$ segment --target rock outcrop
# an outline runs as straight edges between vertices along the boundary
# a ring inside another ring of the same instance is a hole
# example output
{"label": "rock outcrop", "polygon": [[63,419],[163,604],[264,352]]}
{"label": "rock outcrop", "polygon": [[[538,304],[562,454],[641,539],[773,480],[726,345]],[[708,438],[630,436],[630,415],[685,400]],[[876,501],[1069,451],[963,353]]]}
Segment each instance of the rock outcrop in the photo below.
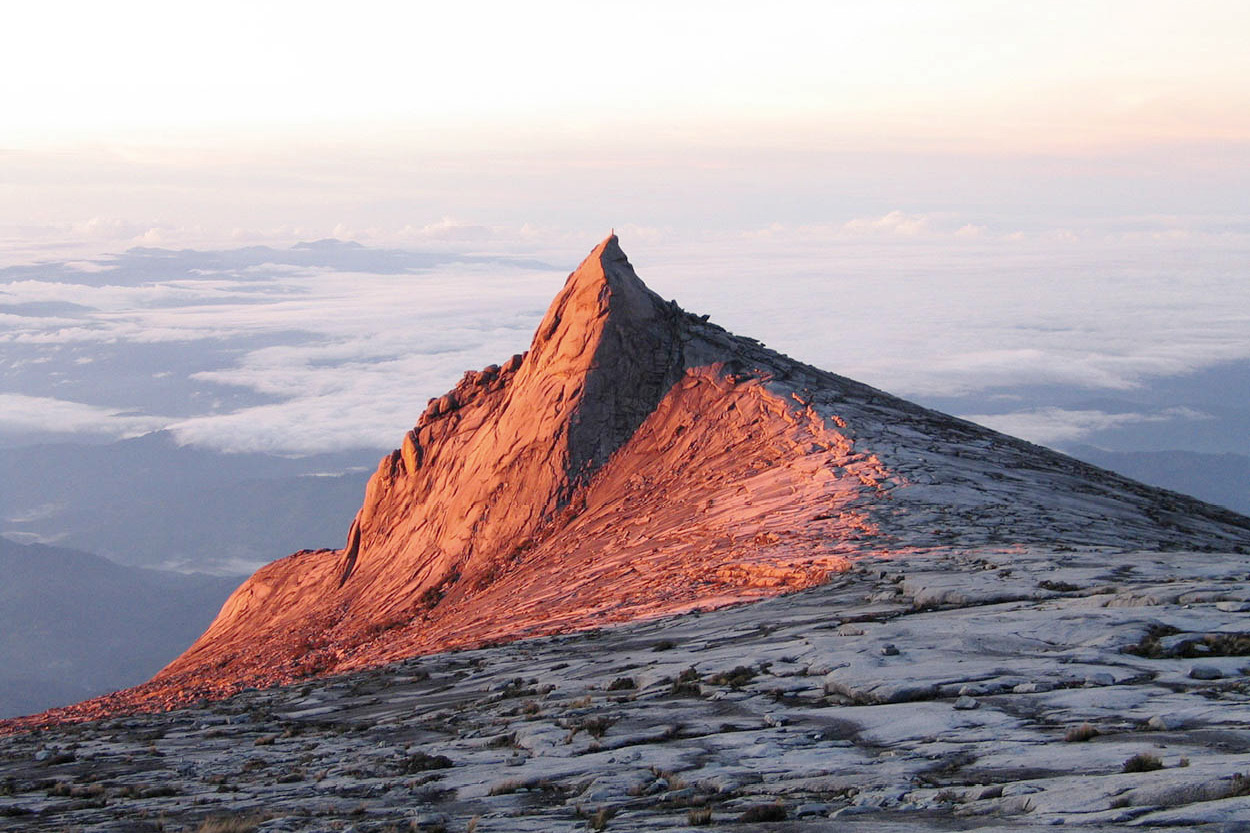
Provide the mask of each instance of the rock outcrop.
{"label": "rock outcrop", "polygon": [[261,569],[232,595],[207,633],[147,685],[61,713],[63,718],[125,708],[158,708],[254,686],[370,666],[415,654],[558,632],[736,602],[818,584],[859,556],[899,555],[931,548],[1040,544],[1227,551],[1250,545],[1250,520],[1179,495],[1157,490],[789,359],[667,303],[641,283],[613,236],[601,243],[569,278],[540,325],[528,353],[466,375],[452,391],[432,402],[397,450],[380,460],[342,550],[302,551]]}

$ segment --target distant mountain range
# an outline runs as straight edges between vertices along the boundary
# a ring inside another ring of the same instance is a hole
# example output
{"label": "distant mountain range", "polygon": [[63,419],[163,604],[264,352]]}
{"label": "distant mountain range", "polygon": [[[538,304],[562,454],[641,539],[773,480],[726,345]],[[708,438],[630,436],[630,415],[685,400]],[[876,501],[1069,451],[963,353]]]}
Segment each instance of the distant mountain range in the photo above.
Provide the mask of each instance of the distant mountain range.
{"label": "distant mountain range", "polygon": [[0,534],[23,543],[47,543],[93,552],[123,564],[238,575],[305,545],[336,546],[344,539],[341,519],[357,507],[369,472],[360,466],[374,456],[367,452],[325,454],[292,459],[269,454],[226,454],[178,445],[167,432],[107,444],[58,443],[0,450],[0,480],[15,487],[0,492]]}
{"label": "distant mountain range", "polygon": [[184,649],[211,620],[239,580],[234,577],[187,575],[121,566],[100,557],[67,549],[38,545],[23,546],[0,537],[0,669],[0,717],[10,717],[73,702],[135,684],[151,676]]}
{"label": "distant mountain range", "polygon": [[1238,454],[1211,454],[1187,451],[1110,451],[1080,444],[1063,450],[1075,457],[1146,483],[1179,492],[1250,515],[1250,457]]}

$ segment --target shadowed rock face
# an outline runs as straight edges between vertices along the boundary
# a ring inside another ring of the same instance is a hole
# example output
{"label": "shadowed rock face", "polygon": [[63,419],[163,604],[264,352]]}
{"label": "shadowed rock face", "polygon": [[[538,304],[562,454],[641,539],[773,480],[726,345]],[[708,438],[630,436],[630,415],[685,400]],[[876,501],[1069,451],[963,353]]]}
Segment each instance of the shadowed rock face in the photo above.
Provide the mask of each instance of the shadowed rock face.
{"label": "shadowed rock face", "polygon": [[598,246],[570,277],[546,314],[527,353],[465,376],[452,391],[431,403],[397,449],[379,462],[342,550],[302,551],[261,569],[231,596],[213,625],[189,650],[146,685],[51,716],[64,719],[126,708],[154,708],[295,678],[365,667],[420,653],[582,628],[746,600],[821,583],[855,558],[944,547],[1049,544],[1199,550],[1250,546],[1250,520],[1182,496],[1146,487],[1041,448],[911,404],[852,381],[799,363],[722,329],[659,298],[638,279],[613,235]]}

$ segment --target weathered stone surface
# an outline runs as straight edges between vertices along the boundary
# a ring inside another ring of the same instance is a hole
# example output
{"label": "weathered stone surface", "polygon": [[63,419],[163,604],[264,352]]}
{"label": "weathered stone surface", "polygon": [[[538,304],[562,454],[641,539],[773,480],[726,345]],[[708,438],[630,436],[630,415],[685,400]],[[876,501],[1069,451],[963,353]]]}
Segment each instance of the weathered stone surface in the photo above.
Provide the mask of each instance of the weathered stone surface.
{"label": "weathered stone surface", "polygon": [[[239,588],[201,639],[146,686],[42,718],[56,720],[137,708],[160,708],[257,686],[366,667],[421,653],[560,632],[756,599],[827,582],[859,558],[888,555],[899,561],[936,547],[1053,545],[1226,550],[1250,545],[1250,521],[1223,510],[1139,484],[789,359],[685,312],[646,289],[611,236],[570,275],[524,354],[463,377],[453,390],[434,400],[396,451],[380,460],[342,550],[304,551],[266,566]],[[1170,587],[1108,591],[1119,583],[1093,569],[1057,584],[1053,564],[1025,587],[1009,579],[973,589],[958,576],[903,577],[875,589],[870,603],[883,611],[903,597],[920,609],[1074,596],[1102,607],[1167,605],[1178,598]],[[901,680],[866,682],[831,671],[832,683],[872,702],[906,702],[932,693]],[[1011,685],[1068,685],[1072,681],[1020,678]],[[839,632],[853,639],[861,624],[846,622]],[[874,656],[886,665],[906,658],[897,656]]]}
{"label": "weathered stone surface", "polygon": [[[388,666],[240,694],[163,714],[141,714],[0,737],[0,830],[91,833],[137,830],[253,829],[290,833],[440,829],[538,833],[587,830],[599,810],[615,833],[692,829],[690,810],[711,811],[713,829],[764,830],[775,825],[734,821],[753,807],[781,807],[789,819],[774,829],[795,832],[923,833],[964,830],[1027,831],[1062,824],[1087,831],[1178,830],[1224,833],[1249,829],[1250,695],[1245,674],[1213,684],[1187,677],[1188,660],[1133,652],[1161,627],[1192,639],[1244,629],[1243,614],[1220,610],[1217,602],[1110,608],[1078,595],[992,602],[1005,589],[1022,596],[1044,576],[1079,585],[1092,574],[1115,573],[1122,588],[1144,593],[1218,587],[1217,598],[1242,593],[1250,555],[1011,546],[862,557],[831,583],[753,604],[487,648],[414,657]],[[921,610],[907,593],[872,602],[903,573],[921,587],[954,575],[965,585],[967,605]],[[821,675],[835,669],[882,691],[910,686],[919,698],[901,702],[846,697],[825,689]],[[1156,757],[1162,768],[1126,772],[1124,763],[1140,754]],[[1072,683],[1016,694],[1021,677]],[[1118,683],[1085,688],[1083,678],[1114,667]],[[977,709],[960,709],[956,691],[975,688]],[[862,634],[839,635],[839,619],[858,621]],[[881,644],[904,646],[897,656],[881,657]],[[699,691],[673,692],[682,677]]]}

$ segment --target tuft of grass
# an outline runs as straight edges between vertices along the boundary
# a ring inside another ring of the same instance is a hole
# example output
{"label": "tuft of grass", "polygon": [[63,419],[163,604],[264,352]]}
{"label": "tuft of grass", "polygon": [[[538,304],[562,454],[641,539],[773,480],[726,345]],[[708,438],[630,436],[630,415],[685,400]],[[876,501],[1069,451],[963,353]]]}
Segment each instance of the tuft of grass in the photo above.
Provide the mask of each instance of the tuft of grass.
{"label": "tuft of grass", "polygon": [[511,794],[523,791],[538,791],[559,794],[566,792],[560,785],[545,778],[532,778],[527,780],[515,779],[509,779],[498,783],[491,787],[488,794],[494,796]]}
{"label": "tuft of grass", "polygon": [[712,808],[698,808],[689,810],[687,814],[687,821],[690,826],[706,826],[712,823]]}
{"label": "tuft of grass", "polygon": [[227,816],[214,816],[207,819],[197,828],[197,833],[252,833],[269,817],[265,815],[242,814]]}
{"label": "tuft of grass", "polygon": [[529,787],[529,782],[519,779],[508,779],[491,786],[488,795],[495,796],[512,794]]}
{"label": "tuft of grass", "polygon": [[729,671],[720,672],[708,678],[708,682],[715,685],[727,685],[734,689],[738,689],[750,682],[759,673],[756,669],[746,666],[738,666]]}
{"label": "tuft of grass", "polygon": [[630,677],[619,677],[612,681],[607,688],[607,691],[632,690],[637,688],[635,681]]}
{"label": "tuft of grass", "polygon": [[1150,753],[1138,753],[1126,760],[1123,765],[1122,772],[1127,773],[1135,773],[1159,770],[1163,768],[1163,763],[1158,757]]}
{"label": "tuft of grass", "polygon": [[1238,797],[1250,795],[1250,776],[1240,773],[1236,773],[1232,776],[1229,791],[1225,797]]}
{"label": "tuft of grass", "polygon": [[653,765],[650,769],[651,773],[658,779],[662,779],[666,781],[668,785],[668,790],[673,791],[684,789],[687,785],[686,781],[677,773],[667,770],[663,770]]}
{"label": "tuft of grass", "polygon": [[592,830],[599,831],[606,829],[608,822],[615,814],[615,810],[605,807],[598,810],[591,816],[588,822],[588,828]]}
{"label": "tuft of grass", "polygon": [[1101,734],[1097,728],[1087,722],[1084,722],[1078,726],[1069,728],[1065,734],[1065,742],[1073,743],[1076,742],[1085,742]]}
{"label": "tuft of grass", "polygon": [[1129,654],[1151,659],[1158,659],[1168,656],[1168,652],[1164,650],[1161,644],[1161,640],[1169,636],[1181,633],[1180,629],[1172,626],[1160,624],[1151,624],[1143,635],[1137,644],[1127,646],[1122,649],[1123,653]]}
{"label": "tuft of grass", "polygon": [[702,690],[699,684],[700,676],[694,667],[690,667],[680,673],[677,679],[673,683],[670,690],[671,696],[701,696]]}
{"label": "tuft of grass", "polygon": [[454,764],[449,758],[443,755],[430,755],[421,751],[417,751],[406,756],[397,763],[398,770],[403,774],[414,774],[427,771],[451,768]]}

